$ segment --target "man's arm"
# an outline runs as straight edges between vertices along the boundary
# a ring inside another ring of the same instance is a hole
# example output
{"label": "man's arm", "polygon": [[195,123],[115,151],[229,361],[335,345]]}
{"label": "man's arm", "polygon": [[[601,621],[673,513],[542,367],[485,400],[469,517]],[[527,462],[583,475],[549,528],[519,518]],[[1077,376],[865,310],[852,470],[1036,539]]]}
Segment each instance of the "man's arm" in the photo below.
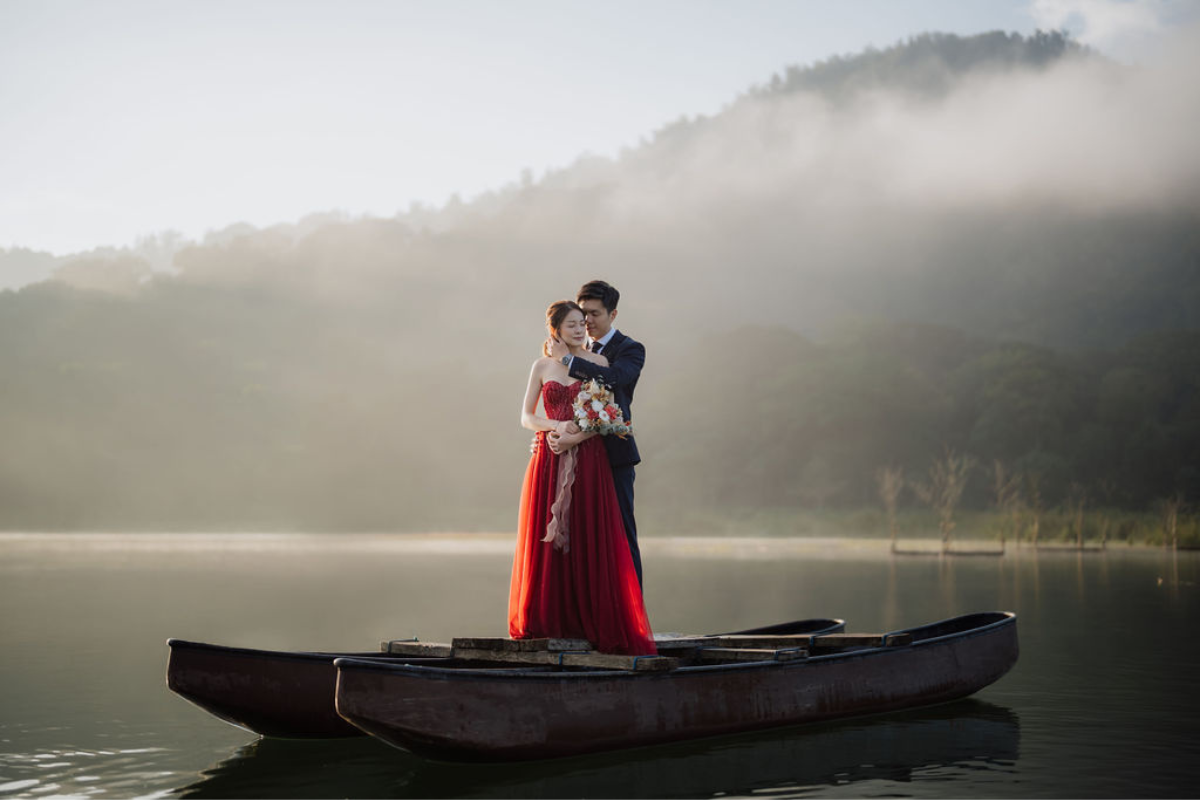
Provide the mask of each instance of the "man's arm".
{"label": "man's arm", "polygon": [[599,378],[603,383],[614,388],[627,386],[636,382],[639,377],[645,361],[645,348],[641,343],[629,339],[619,359],[614,363],[605,367],[578,357],[572,360],[569,372],[572,377],[583,379]]}

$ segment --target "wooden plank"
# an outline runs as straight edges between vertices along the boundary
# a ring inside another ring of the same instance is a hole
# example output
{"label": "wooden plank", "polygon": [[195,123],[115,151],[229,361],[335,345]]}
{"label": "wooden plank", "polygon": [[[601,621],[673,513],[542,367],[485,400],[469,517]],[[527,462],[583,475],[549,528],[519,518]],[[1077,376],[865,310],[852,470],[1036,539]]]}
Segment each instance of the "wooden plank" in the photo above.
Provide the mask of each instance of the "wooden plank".
{"label": "wooden plank", "polygon": [[418,657],[450,657],[454,655],[454,650],[450,644],[421,642],[409,640],[395,640],[381,643],[381,649],[388,654]]}
{"label": "wooden plank", "polygon": [[[676,650],[706,647],[769,649],[791,648],[840,649],[855,647],[882,647],[885,634],[836,633],[838,634],[802,635],[737,635],[678,638],[656,643],[660,650]],[[899,646],[911,643],[911,633],[887,635],[887,646]]]}
{"label": "wooden plank", "polygon": [[537,651],[504,650],[463,648],[459,647],[454,652],[456,657],[464,660],[483,661],[521,665],[558,665],[562,653],[553,653],[543,650]]}
{"label": "wooden plank", "polygon": [[677,651],[694,649],[701,646],[713,645],[713,637],[677,637],[669,640],[656,640],[655,644],[660,653],[666,651]]}
{"label": "wooden plank", "polygon": [[679,665],[679,661],[673,658],[658,656],[629,656],[591,652],[589,653],[563,653],[563,666],[589,667],[607,669],[641,671],[666,671],[676,669]]}
{"label": "wooden plank", "polygon": [[529,652],[534,651],[548,651],[589,650],[593,649],[591,643],[586,640],[574,639],[550,638],[516,639],[492,637],[455,637],[451,645],[457,649]]}
{"label": "wooden plank", "polygon": [[700,647],[695,652],[695,660],[700,663],[730,663],[764,661],[790,661],[806,658],[808,654],[806,650],[799,648],[773,649],[763,648],[725,647]]}
{"label": "wooden plank", "polygon": [[702,641],[702,646],[731,648],[771,649],[807,647],[813,637],[809,635],[732,635],[705,637]]}
{"label": "wooden plank", "polygon": [[[756,649],[810,648],[830,650],[854,647],[882,647],[884,634],[837,633],[816,635],[739,635],[692,637],[682,637],[656,643],[659,650],[678,650],[702,647],[746,648]],[[897,646],[911,643],[911,634],[889,634],[887,646]]]}
{"label": "wooden plank", "polygon": [[813,636],[807,635],[739,635],[688,637],[679,637],[668,640],[654,642],[660,651],[694,649],[700,647],[721,647],[771,649],[806,647]]}
{"label": "wooden plank", "polygon": [[455,650],[455,656],[461,659],[506,663],[517,665],[547,665],[640,671],[670,670],[678,666],[678,660],[660,656],[630,656],[598,653],[594,651],[579,652],[519,651],[459,648]]}
{"label": "wooden plank", "polygon": [[405,643],[416,642],[420,641],[415,637],[409,637],[411,638],[392,640],[383,640],[380,644],[380,649],[382,653],[388,653],[390,646],[394,643],[404,642]]}
{"label": "wooden plank", "polygon": [[912,640],[911,634],[905,633],[887,635],[883,634],[826,634],[813,637],[809,649],[825,649],[868,648],[885,646],[884,638],[887,637],[886,646],[901,646],[911,644]]}

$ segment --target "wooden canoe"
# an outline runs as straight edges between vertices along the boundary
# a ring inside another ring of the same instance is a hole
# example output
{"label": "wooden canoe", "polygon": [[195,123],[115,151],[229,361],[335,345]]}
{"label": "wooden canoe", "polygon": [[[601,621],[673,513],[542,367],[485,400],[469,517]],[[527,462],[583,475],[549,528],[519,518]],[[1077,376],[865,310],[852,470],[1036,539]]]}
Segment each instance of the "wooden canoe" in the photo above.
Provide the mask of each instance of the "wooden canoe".
{"label": "wooden canoe", "polygon": [[[334,702],[337,673],[334,663],[337,658],[352,658],[358,661],[377,660],[386,664],[435,664],[450,669],[470,667],[485,669],[496,666],[458,658],[431,658],[410,654],[390,654],[386,652],[299,652],[250,649],[171,639],[166,684],[173,691],[221,720],[263,736],[296,739],[361,737],[367,734],[337,715]],[[757,635],[836,632],[845,629],[843,620],[810,619],[721,635]]]}
{"label": "wooden canoe", "polygon": [[931,768],[1008,771],[1020,755],[1020,720],[1013,711],[972,697],[956,702],[906,712],[725,737],[537,763],[516,762],[464,769],[461,764],[423,759],[396,750],[380,742],[358,739],[291,741],[258,737],[198,773],[193,782],[174,791],[176,796],[200,798],[325,797],[383,797],[452,798],[491,797],[526,798],[636,798],[789,797],[803,794],[867,795],[882,780],[906,784],[919,779],[929,780]]}
{"label": "wooden canoe", "polygon": [[172,691],[226,722],[264,736],[288,738],[330,738],[362,736],[363,732],[338,716],[331,701],[336,680],[334,660],[340,657],[379,658],[396,663],[405,659],[376,652],[352,653],[291,652],[249,649],[171,639],[166,683]]}
{"label": "wooden canoe", "polygon": [[771,660],[713,665],[684,665],[669,671],[598,670],[450,669],[418,664],[401,665],[350,658],[338,658],[337,712],[356,726],[386,742],[423,756],[451,760],[518,760],[560,757],[919,707],[966,697],[1001,678],[1018,658],[1016,615],[1009,612],[984,612],[885,634],[878,646],[854,647],[787,661]]}

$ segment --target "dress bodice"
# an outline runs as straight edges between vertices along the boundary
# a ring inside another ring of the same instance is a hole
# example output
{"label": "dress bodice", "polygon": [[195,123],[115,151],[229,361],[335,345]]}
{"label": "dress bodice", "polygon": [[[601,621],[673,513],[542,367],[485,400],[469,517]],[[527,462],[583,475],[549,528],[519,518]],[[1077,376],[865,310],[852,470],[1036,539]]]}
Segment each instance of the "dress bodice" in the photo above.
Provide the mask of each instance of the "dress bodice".
{"label": "dress bodice", "polygon": [[573,401],[578,394],[581,381],[575,381],[567,385],[551,380],[542,384],[542,399],[547,418],[555,420],[568,420],[573,418]]}

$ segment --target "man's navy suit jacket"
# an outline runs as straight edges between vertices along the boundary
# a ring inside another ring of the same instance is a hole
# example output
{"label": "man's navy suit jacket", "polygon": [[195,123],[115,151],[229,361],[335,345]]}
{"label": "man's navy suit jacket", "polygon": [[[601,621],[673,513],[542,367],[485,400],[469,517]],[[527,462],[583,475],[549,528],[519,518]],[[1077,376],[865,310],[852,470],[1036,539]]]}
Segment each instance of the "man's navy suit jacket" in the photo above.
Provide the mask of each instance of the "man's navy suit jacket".
{"label": "man's navy suit jacket", "polygon": [[[614,398],[627,422],[632,422],[631,406],[635,390],[645,359],[645,349],[643,345],[617,330],[600,352],[609,362],[609,366],[602,367],[580,358],[573,359],[570,371],[572,377],[583,379],[598,378],[612,389]],[[631,435],[623,439],[616,436],[602,436],[607,449],[611,467],[633,466],[641,462],[635,438]]]}

